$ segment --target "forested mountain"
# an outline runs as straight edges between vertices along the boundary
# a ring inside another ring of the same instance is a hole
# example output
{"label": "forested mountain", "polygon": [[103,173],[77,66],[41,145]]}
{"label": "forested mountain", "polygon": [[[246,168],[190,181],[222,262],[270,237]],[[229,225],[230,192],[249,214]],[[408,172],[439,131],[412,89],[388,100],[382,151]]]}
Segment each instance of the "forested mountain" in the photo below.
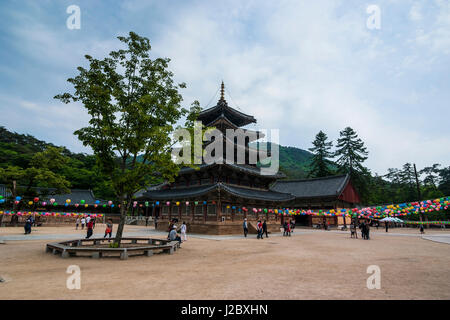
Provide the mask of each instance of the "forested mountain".
{"label": "forested mountain", "polygon": [[[450,167],[444,167],[439,164],[434,164],[429,167],[418,169],[420,189],[418,192],[412,164],[407,163],[400,169],[390,168],[385,176],[373,175],[368,171],[360,175],[366,186],[364,197],[364,203],[369,205],[418,201],[420,192],[421,200],[450,195]],[[109,179],[102,175],[96,163],[95,156],[82,153],[74,153],[64,147],[60,147],[61,153],[67,160],[55,173],[61,175],[69,182],[72,189],[92,189],[98,198],[113,199],[114,197]],[[17,134],[0,126],[0,168],[29,168],[32,160],[36,153],[42,152],[50,147],[56,147],[52,144],[42,141],[28,134]],[[298,179],[312,177],[310,173],[313,153],[294,147],[279,146],[280,170],[285,173],[288,179]],[[333,174],[342,174],[336,163],[330,162],[330,169]],[[257,147],[254,142],[250,147]]]}
{"label": "forested mountain", "polygon": [[[59,169],[57,173],[65,177],[70,183],[70,188],[75,189],[91,189],[100,198],[109,198],[113,197],[112,191],[108,179],[101,175],[96,164],[95,156],[82,153],[73,153],[65,147],[59,147],[63,156],[67,157],[67,162]],[[20,134],[10,131],[3,127],[0,127],[0,168],[17,167],[25,169],[29,167],[32,159],[35,154],[43,151],[50,147],[56,147],[55,145],[38,139],[28,134]]]}

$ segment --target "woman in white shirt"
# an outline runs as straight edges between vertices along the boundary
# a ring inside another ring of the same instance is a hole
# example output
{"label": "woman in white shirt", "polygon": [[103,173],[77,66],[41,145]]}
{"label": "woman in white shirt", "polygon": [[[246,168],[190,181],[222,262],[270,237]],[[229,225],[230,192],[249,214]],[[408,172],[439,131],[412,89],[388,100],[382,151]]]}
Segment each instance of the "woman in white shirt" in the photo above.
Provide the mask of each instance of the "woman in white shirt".
{"label": "woman in white shirt", "polygon": [[186,233],[187,227],[184,221],[183,223],[180,230],[181,234],[181,237],[182,241],[187,241],[187,238]]}

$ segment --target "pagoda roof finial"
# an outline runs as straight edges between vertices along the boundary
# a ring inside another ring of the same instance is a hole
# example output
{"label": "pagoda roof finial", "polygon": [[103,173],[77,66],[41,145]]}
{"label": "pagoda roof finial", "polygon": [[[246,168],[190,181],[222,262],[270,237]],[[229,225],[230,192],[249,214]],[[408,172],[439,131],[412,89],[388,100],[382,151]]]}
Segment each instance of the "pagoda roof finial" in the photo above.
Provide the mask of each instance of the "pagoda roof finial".
{"label": "pagoda roof finial", "polygon": [[221,88],[221,96],[220,100],[224,100],[224,92],[225,88],[223,80],[222,79]]}

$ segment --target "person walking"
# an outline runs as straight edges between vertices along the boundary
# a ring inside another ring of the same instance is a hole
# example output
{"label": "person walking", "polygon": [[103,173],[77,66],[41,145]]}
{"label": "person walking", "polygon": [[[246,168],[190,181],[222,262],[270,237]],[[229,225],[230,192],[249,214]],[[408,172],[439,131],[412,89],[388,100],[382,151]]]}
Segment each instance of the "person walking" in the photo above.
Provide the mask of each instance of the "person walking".
{"label": "person walking", "polygon": [[283,225],[283,236],[287,236],[287,222],[285,221]]}
{"label": "person walking", "polygon": [[289,223],[287,223],[287,236],[289,236],[290,238],[291,234],[291,224]]}
{"label": "person walking", "polygon": [[77,231],[80,223],[80,219],[81,218],[77,217],[76,222],[76,229]]}
{"label": "person walking", "polygon": [[87,222],[87,228],[87,234],[86,239],[90,238],[92,236],[93,232],[93,222],[91,218],[88,223]]}
{"label": "person walking", "polygon": [[32,217],[31,216],[27,218],[24,228],[25,233],[23,234],[30,234],[31,232],[32,221]]}
{"label": "person walking", "polygon": [[366,231],[365,229],[366,235],[366,240],[370,240],[370,224],[366,224]]}
{"label": "person walking", "polygon": [[184,220],[181,226],[180,233],[181,231],[181,237],[182,241],[187,241],[187,237],[186,233],[187,229],[186,222],[185,224]]}
{"label": "person walking", "polygon": [[86,222],[86,220],[84,216],[81,218],[81,229],[83,230],[85,226]]}
{"label": "person walking", "polygon": [[108,242],[109,242],[112,236],[113,223],[111,219],[108,219],[107,223],[106,224],[106,228],[104,238],[106,238],[108,234],[109,236]]}
{"label": "person walking", "polygon": [[154,227],[156,231],[157,229],[158,219],[155,215],[154,222]]}
{"label": "person walking", "polygon": [[267,224],[265,219],[262,225],[263,230],[263,234],[265,233],[267,239],[268,237]]}
{"label": "person walking", "polygon": [[385,229],[387,233],[388,231],[389,225],[387,221],[385,223]]}
{"label": "person walking", "polygon": [[263,229],[262,224],[260,219],[257,224],[257,239],[262,239],[263,235]]}
{"label": "person walking", "polygon": [[350,226],[351,236],[352,239],[353,237],[357,238],[357,233],[356,226],[355,222],[352,222]]}
{"label": "person walking", "polygon": [[424,229],[423,225],[420,225],[420,229],[419,227],[420,231],[421,232],[419,233],[424,234]]}
{"label": "person walking", "polygon": [[245,218],[243,222],[243,226],[244,236],[247,237],[248,231],[248,225],[247,218]]}

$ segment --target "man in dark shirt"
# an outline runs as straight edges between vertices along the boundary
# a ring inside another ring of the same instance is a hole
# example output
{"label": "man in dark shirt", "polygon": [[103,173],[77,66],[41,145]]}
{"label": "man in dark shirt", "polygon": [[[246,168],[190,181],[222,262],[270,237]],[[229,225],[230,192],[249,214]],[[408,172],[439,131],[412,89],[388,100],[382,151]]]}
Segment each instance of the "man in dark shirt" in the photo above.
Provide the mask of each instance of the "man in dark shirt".
{"label": "man in dark shirt", "polygon": [[263,223],[262,227],[263,229],[263,235],[265,232],[266,238],[268,238],[267,225],[266,220],[264,220]]}

